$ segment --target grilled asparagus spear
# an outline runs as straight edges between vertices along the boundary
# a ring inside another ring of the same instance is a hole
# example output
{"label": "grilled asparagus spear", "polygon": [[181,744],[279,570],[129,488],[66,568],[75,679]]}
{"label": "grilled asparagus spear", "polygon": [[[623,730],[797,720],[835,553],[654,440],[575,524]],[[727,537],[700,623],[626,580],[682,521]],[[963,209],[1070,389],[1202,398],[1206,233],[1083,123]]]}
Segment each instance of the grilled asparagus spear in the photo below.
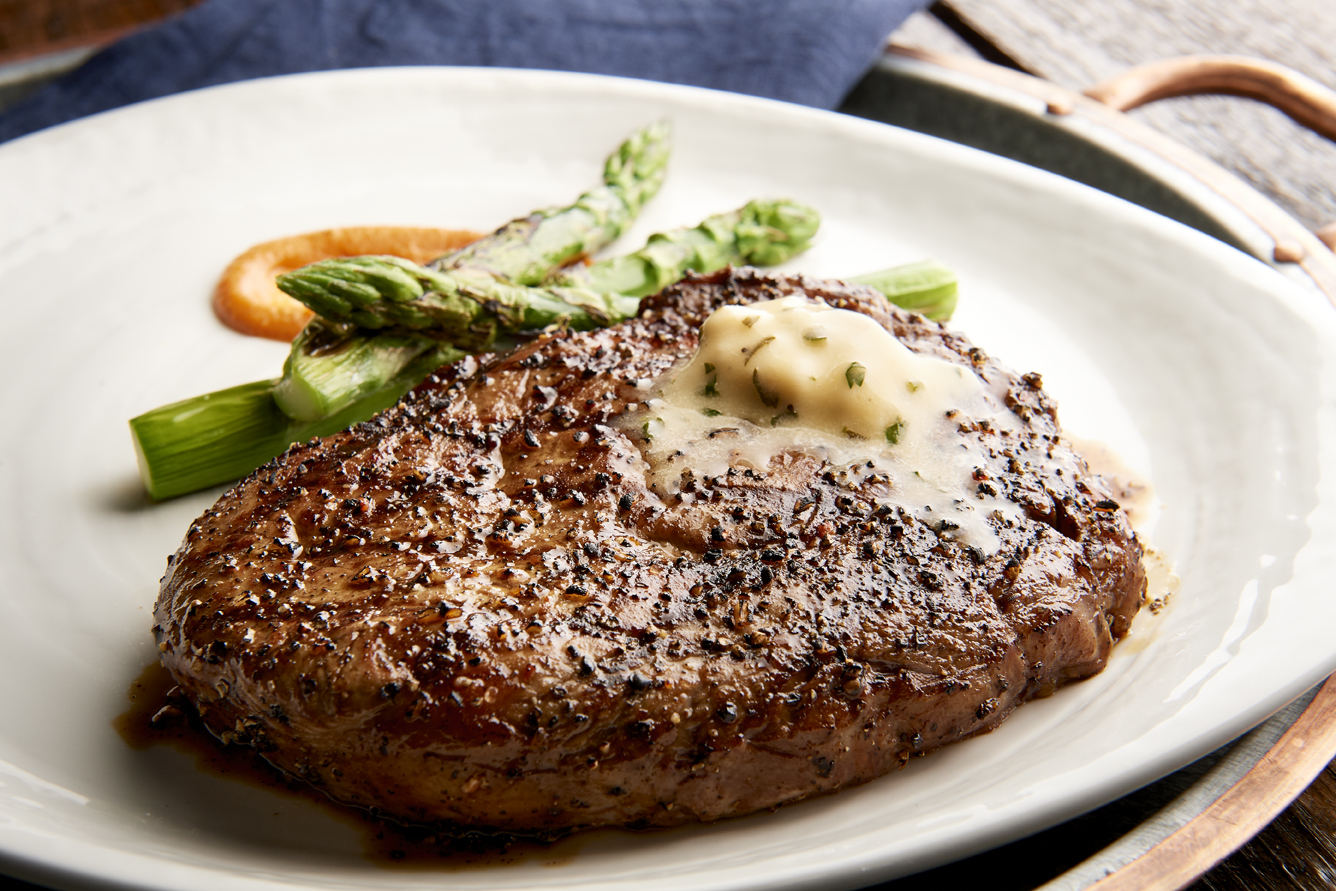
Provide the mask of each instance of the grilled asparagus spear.
{"label": "grilled asparagus spear", "polygon": [[[446,274],[393,257],[364,257],[323,261],[279,277],[279,286],[328,321],[312,324],[295,345],[274,396],[281,409],[296,420],[318,420],[375,390],[377,378],[386,381],[396,377],[407,363],[444,341],[471,352],[488,348],[498,333],[531,330],[558,323],[577,329],[609,324],[635,314],[640,296],[656,292],[691,271],[710,272],[729,264],[774,264],[804,250],[820,223],[815,210],[784,200],[752,202],[735,211],[709,217],[699,225],[654,235],[642,250],[588,266],[560,270],[548,277],[541,290],[520,288],[480,270],[460,269]],[[333,350],[329,321],[345,323],[345,345]],[[395,332],[372,336],[374,330]]]}
{"label": "grilled asparagus spear", "polygon": [[[655,236],[644,251],[576,271],[559,272],[549,289],[525,289],[475,269],[442,272],[391,258],[363,259],[330,267],[346,274],[326,278],[323,287],[339,289],[346,306],[378,296],[400,307],[429,295],[426,283],[454,288],[432,308],[450,325],[431,334],[404,328],[368,330],[319,318],[307,326],[290,355],[283,379],[252,384],[157,409],[131,421],[145,487],[159,500],[238,477],[295,441],[346,427],[389,405],[432,370],[465,355],[457,346],[437,338],[446,335],[472,350],[487,348],[499,332],[528,330],[559,321],[577,328],[610,323],[635,314],[639,295],[657,290],[659,283],[675,280],[692,268],[708,271],[730,262],[777,262],[805,248],[819,223],[815,212],[788,202],[754,202],[743,209],[709,218],[699,226]],[[617,286],[633,291],[630,295],[597,290]],[[403,310],[410,322],[428,316]]]}
{"label": "grilled asparagus spear", "polygon": [[[430,270],[440,272],[483,269],[512,284],[535,285],[563,264],[601,249],[620,235],[662,184],[670,151],[670,129],[667,122],[659,122],[635,131],[606,159],[601,184],[580,196],[569,207],[541,210],[511,222],[472,245],[432,262]],[[410,361],[415,363],[441,348],[442,337],[377,337],[369,342],[364,333],[315,319],[294,343],[282,376],[273,388],[274,399],[284,413],[297,420],[314,420],[334,414],[398,376]],[[458,347],[474,350],[484,348],[490,341],[485,322],[477,336],[460,333]],[[382,277],[377,283],[393,292],[396,281]],[[414,288],[411,278],[400,274],[398,285]],[[356,282],[333,286],[357,290]]]}
{"label": "grilled asparagus spear", "polygon": [[538,285],[554,270],[583,256],[591,256],[617,238],[633,220],[643,205],[656,194],[664,179],[670,148],[670,127],[665,120],[635,131],[605,162],[602,185],[583,194],[570,207],[536,211],[529,216],[512,221],[492,235],[432,263],[432,268],[441,271],[469,268],[486,270],[521,285]]}
{"label": "grilled asparagus spear", "polygon": [[731,265],[776,266],[805,249],[819,227],[819,214],[813,209],[788,200],[753,201],[734,211],[709,217],[696,226],[650,236],[645,247],[636,252],[583,267],[578,266],[560,270],[545,280],[547,285],[573,285],[604,293],[617,293],[639,297],[655,293],[682,278],[687,270],[706,273]]}
{"label": "grilled asparagus spear", "polygon": [[325,260],[278,277],[279,287],[328,321],[344,323],[369,332],[382,329],[423,333],[474,352],[487,348],[501,331],[535,330],[557,322],[581,330],[620,320],[635,312],[639,299],[614,293],[600,293],[582,287],[524,287],[480,269],[463,268],[445,274],[394,256],[368,256]]}
{"label": "grilled asparagus spear", "polygon": [[328,321],[346,323],[365,330],[393,329],[420,332],[465,348],[485,348],[498,332],[534,329],[561,322],[576,330],[606,324],[634,313],[640,296],[656,292],[691,271],[710,272],[729,264],[770,264],[782,262],[805,248],[820,222],[815,210],[787,201],[752,202],[737,211],[708,218],[697,226],[654,235],[642,250],[580,269],[558,271],[537,287],[523,287],[483,269],[464,267],[445,273],[395,257],[373,256],[324,260],[277,277],[279,287]]}
{"label": "grilled asparagus spear", "polygon": [[954,312],[957,299],[957,282],[955,273],[936,260],[924,260],[918,262],[850,278],[849,281],[869,285],[884,294],[889,300],[902,308],[917,312],[935,321],[947,321]]}

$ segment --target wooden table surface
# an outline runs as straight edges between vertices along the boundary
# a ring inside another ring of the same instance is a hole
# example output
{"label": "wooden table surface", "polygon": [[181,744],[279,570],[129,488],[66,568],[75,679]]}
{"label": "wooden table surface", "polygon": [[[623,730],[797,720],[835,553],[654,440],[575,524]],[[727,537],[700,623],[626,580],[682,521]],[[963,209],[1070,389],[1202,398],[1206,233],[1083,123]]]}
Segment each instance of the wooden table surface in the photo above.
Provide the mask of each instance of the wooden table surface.
{"label": "wooden table surface", "polygon": [[[1196,53],[1241,55],[1283,63],[1336,90],[1336,4],[1329,0],[1070,0],[948,0],[911,19],[893,38],[893,42],[942,51],[979,55],[1079,91],[1139,64]],[[1278,111],[1258,103],[1231,97],[1194,97],[1162,101],[1130,114],[1212,159],[1257,188],[1312,229],[1336,220],[1336,144],[1303,128]],[[966,35],[965,39],[944,24],[945,20]]]}
{"label": "wooden table surface", "polygon": [[[1284,63],[1336,90],[1336,0],[1108,0],[940,0],[928,11],[914,16],[891,37],[899,45],[988,59],[1079,91],[1138,64],[1189,54],[1238,54]],[[1164,101],[1131,113],[1145,123],[1204,154],[1253,185],[1312,229],[1336,220],[1336,145],[1303,129],[1277,111],[1243,99],[1202,97]],[[1336,769],[1329,765],[1303,794],[1262,833],[1191,886],[1193,891],[1330,889],[1336,886]],[[0,65],[109,41],[142,24],[183,10],[200,0],[0,0]],[[989,885],[999,888],[1033,887],[1019,859]],[[937,888],[964,876],[937,871],[928,883]],[[912,879],[886,886],[907,889],[927,886]],[[1139,801],[1125,819],[1132,820],[1147,804]],[[1101,812],[1116,823],[1117,805]]]}

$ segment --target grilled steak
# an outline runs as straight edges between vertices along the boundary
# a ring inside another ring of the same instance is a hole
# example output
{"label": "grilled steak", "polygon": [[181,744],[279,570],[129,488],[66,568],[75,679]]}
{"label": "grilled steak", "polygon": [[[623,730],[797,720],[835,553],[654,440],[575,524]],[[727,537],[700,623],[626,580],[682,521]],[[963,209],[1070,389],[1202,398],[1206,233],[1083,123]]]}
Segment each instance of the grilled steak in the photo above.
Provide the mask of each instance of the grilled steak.
{"label": "grilled steak", "polygon": [[[1145,585],[1139,546],[1124,514],[1059,433],[1053,406],[1035,375],[1020,377],[995,363],[958,334],[892,307],[868,289],[740,269],[689,280],[647,301],[639,318],[605,330],[541,338],[507,355],[478,357],[441,370],[393,409],[346,432],[297,446],[234,487],[191,527],[163,580],[154,628],[164,663],[220,738],[253,744],[270,761],[339,800],[399,817],[537,832],[600,824],[659,826],[744,814],[869,780],[902,765],[909,757],[996,726],[1017,704],[1099,671],[1139,607]],[[808,454],[787,454],[764,471],[738,470],[688,483],[689,498],[659,494],[648,485],[636,437],[615,420],[646,398],[648,383],[693,354],[700,324],[716,307],[802,294],[870,315],[915,351],[945,358],[977,373],[1016,428],[961,424],[987,457],[974,478],[1020,508],[990,521],[1002,544],[990,554],[960,544],[939,522],[886,503],[884,483]]]}

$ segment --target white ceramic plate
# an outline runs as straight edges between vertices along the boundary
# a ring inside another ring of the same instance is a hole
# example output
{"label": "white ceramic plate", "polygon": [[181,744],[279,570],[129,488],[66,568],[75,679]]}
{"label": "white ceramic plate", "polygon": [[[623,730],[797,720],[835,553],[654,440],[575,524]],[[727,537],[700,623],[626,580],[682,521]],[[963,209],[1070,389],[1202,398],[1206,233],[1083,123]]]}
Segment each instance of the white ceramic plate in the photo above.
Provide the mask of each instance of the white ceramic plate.
{"label": "white ceramic plate", "polygon": [[[403,69],[322,74],[240,84],[153,102],[28,137],[0,148],[0,293],[6,320],[0,339],[0,591],[0,870],[59,886],[241,889],[298,885],[333,888],[850,888],[960,857],[1061,821],[1171,771],[1249,728],[1336,667],[1333,514],[1336,325],[1326,302],[1224,245],[1100,193],[987,155],[859,120],[742,97],[596,77],[503,71]],[[1162,505],[1152,541],[1178,565],[1183,591],[1158,621],[1141,621],[1102,675],[1021,709],[997,731],[916,761],[898,775],[770,814],[661,834],[595,833],[559,862],[539,856],[470,871],[388,871],[362,859],[356,832],[314,807],[200,773],[174,750],[130,751],[111,728],[130,683],[153,658],[149,618],[163,561],[216,492],[151,507],[139,493],[125,419],[168,401],[277,373],[284,347],[231,334],[212,319],[207,298],[224,263],[250,244],[284,234],[345,224],[407,223],[488,229],[534,207],[566,201],[595,181],[604,154],[635,126],[665,115],[675,122],[677,143],[670,179],[625,243],[763,195],[787,195],[818,206],[826,219],[820,243],[791,266],[821,275],[856,273],[932,255],[956,267],[963,283],[958,326],[1016,368],[1042,371],[1072,433],[1108,442],[1157,486]]]}

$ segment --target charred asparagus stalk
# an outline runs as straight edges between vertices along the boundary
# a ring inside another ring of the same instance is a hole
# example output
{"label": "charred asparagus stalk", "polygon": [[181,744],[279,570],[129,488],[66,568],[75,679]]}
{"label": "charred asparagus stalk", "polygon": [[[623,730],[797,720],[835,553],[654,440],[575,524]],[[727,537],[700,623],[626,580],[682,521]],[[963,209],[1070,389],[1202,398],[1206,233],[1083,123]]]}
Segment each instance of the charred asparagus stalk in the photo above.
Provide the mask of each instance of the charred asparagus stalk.
{"label": "charred asparagus stalk", "polygon": [[575,285],[603,293],[616,293],[640,297],[655,293],[682,278],[688,270],[706,274],[730,265],[777,265],[806,249],[819,226],[819,214],[812,208],[787,200],[751,201],[738,210],[709,217],[696,226],[650,236],[645,247],[636,252],[583,267],[561,269],[546,280],[547,285]]}
{"label": "charred asparagus stalk", "polygon": [[665,120],[635,131],[605,162],[602,185],[582,195],[569,207],[537,211],[527,217],[514,220],[490,236],[432,263],[432,268],[441,271],[469,268],[486,270],[519,285],[538,285],[555,269],[583,257],[591,256],[620,236],[646,202],[655,195],[663,182],[670,150],[670,127]]}
{"label": "charred asparagus stalk", "polygon": [[[391,333],[370,336],[316,318],[294,345],[281,379],[256,382],[156,409],[130,421],[144,485],[154,499],[170,498],[239,477],[300,439],[341,429],[386,407],[433,370],[463,354],[439,339]],[[512,222],[466,249],[433,262],[433,270],[457,270],[477,264],[521,283],[538,282],[562,264],[603,247],[617,237],[662,184],[670,148],[668,124],[658,123],[634,132],[605,162],[602,184],[579,197],[570,207],[540,211]],[[274,394],[279,393],[298,420],[279,408]],[[321,394],[338,393],[338,398],[327,402]]]}
{"label": "charred asparagus stalk", "polygon": [[324,260],[277,277],[280,289],[309,306],[319,317],[369,330],[392,329],[420,332],[467,348],[486,347],[498,332],[534,329],[560,322],[577,329],[602,325],[634,314],[639,298],[681,279],[689,271],[710,272],[729,264],[770,264],[782,262],[805,248],[820,222],[815,210],[787,201],[752,202],[737,211],[710,217],[697,226],[654,235],[642,250],[581,269],[561,270],[536,287],[523,287],[483,269],[461,268],[445,273],[395,257],[375,256]]}
{"label": "charred asparagus stalk", "polygon": [[447,275],[394,257],[367,257],[318,263],[292,274],[301,284],[287,281],[284,288],[320,314],[297,339],[272,396],[280,409],[296,421],[314,421],[342,411],[348,405],[399,378],[409,364],[421,365],[422,356],[438,353],[443,358],[420,373],[423,378],[438,366],[466,354],[488,350],[500,335],[538,330],[557,323],[578,330],[611,324],[635,314],[639,298],[569,287],[542,289],[515,285],[479,270],[460,270]]}
{"label": "charred asparagus stalk", "polygon": [[327,321],[349,324],[365,331],[385,330],[422,333],[472,351],[484,349],[503,331],[536,330],[558,322],[579,330],[608,324],[634,313],[639,299],[577,287],[525,287],[483,270],[468,268],[442,273],[394,256],[372,256],[325,260],[277,277],[280,289],[299,300]]}
{"label": "charred asparagus stalk", "polygon": [[338,432],[394,404],[417,383],[442,364],[439,354],[428,353],[408,365],[400,376],[354,402],[335,415],[314,421],[294,421],[279,409],[271,396],[276,380],[254,382],[163,406],[131,419],[130,424],[142,482],[151,499],[164,500],[237,479],[284,451],[291,443]]}
{"label": "charred asparagus stalk", "polygon": [[[278,285],[326,319],[346,324],[346,344],[332,350],[328,323],[314,324],[295,345],[274,396],[281,409],[296,420],[314,420],[327,416],[375,389],[376,375],[387,381],[399,374],[405,364],[443,340],[470,351],[487,349],[498,334],[520,332],[559,323],[578,330],[614,323],[635,314],[641,296],[654,293],[691,271],[710,272],[729,264],[769,264],[781,262],[805,249],[820,223],[818,213],[802,205],[783,201],[754,201],[733,212],[711,216],[697,226],[654,235],[642,250],[585,267],[558,270],[539,288],[522,288],[480,270],[464,269],[443,273],[393,257],[363,257],[322,261],[280,277]],[[395,332],[369,339],[371,330]]]}
{"label": "charred asparagus stalk", "polygon": [[[429,268],[438,273],[481,268],[511,284],[534,285],[567,262],[593,253],[617,238],[662,184],[670,149],[670,128],[665,121],[635,131],[606,160],[601,184],[582,195],[569,207],[541,210],[513,221],[470,246],[434,261]],[[441,348],[441,333],[428,338],[409,336],[387,338],[367,342],[363,333],[315,319],[295,342],[280,379],[274,386],[274,398],[282,410],[296,420],[313,420],[331,415],[398,375],[407,364]],[[393,294],[397,285],[419,293],[410,276],[388,270],[379,276],[367,269],[373,293],[377,285]],[[480,332],[459,335],[460,347],[482,349],[490,342],[485,321]],[[358,295],[364,283],[348,281],[332,286]]]}

